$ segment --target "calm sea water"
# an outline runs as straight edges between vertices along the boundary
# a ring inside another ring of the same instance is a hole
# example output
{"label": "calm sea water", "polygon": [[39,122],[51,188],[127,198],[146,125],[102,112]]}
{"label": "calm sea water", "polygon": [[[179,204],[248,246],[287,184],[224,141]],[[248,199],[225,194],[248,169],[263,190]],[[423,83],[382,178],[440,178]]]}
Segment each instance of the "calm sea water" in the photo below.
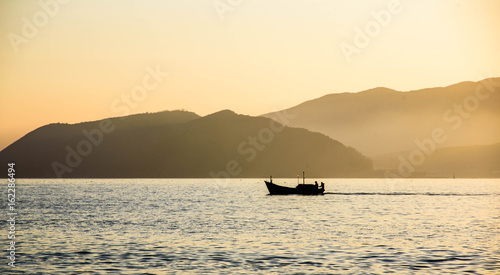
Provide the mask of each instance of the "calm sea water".
{"label": "calm sea water", "polygon": [[[265,274],[375,274],[387,273],[408,274],[444,274],[449,273],[500,274],[500,180],[407,180],[396,184],[378,179],[338,179],[324,180],[328,194],[321,196],[269,196],[262,179],[239,179],[229,183],[205,179],[131,179],[27,180],[19,179],[17,185],[18,223],[16,229],[16,268],[7,267],[7,223],[1,225],[3,251],[1,274],[31,273],[50,274],[68,273],[117,274],[232,274],[244,273]],[[297,180],[287,180],[287,185],[294,186]]]}

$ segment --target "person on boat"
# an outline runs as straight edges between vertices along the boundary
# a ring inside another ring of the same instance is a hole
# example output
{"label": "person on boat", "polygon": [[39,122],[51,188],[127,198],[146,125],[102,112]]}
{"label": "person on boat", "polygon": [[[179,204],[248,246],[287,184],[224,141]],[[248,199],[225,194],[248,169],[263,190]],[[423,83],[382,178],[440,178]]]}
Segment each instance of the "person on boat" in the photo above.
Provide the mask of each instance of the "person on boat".
{"label": "person on boat", "polygon": [[316,180],[315,183],[316,188],[318,188],[318,182]]}
{"label": "person on boat", "polygon": [[321,189],[324,190],[324,182],[321,182]]}
{"label": "person on boat", "polygon": [[272,174],[270,177],[270,183],[272,183]]}

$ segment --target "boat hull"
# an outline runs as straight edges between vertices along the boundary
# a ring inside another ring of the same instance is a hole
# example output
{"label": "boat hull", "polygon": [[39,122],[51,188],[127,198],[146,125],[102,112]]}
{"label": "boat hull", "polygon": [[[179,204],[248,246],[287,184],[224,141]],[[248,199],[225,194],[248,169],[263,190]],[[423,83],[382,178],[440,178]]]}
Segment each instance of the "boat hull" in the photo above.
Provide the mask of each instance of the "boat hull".
{"label": "boat hull", "polygon": [[308,184],[300,184],[295,188],[286,187],[277,185],[271,182],[265,181],[267,187],[269,191],[270,195],[287,195],[291,194],[306,195],[321,195],[324,193],[324,189],[320,188],[317,187],[319,186]]}

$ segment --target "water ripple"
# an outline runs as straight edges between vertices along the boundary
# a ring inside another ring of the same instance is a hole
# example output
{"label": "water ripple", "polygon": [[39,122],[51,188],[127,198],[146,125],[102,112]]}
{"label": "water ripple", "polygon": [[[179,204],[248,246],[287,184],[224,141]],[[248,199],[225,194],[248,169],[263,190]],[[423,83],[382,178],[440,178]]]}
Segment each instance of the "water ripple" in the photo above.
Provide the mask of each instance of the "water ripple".
{"label": "water ripple", "polygon": [[500,267],[500,252],[498,246],[500,207],[500,184],[496,181],[410,181],[398,186],[389,186],[384,181],[368,180],[339,180],[326,186],[333,188],[324,196],[266,196],[267,190],[259,180],[243,180],[237,184],[218,183],[211,180],[114,180],[19,180],[19,210],[20,214],[17,252],[19,263],[15,270],[0,266],[0,274],[57,274],[61,273],[80,274],[249,274],[379,274],[384,273],[413,274],[422,272],[428,274],[461,273],[494,274]]}

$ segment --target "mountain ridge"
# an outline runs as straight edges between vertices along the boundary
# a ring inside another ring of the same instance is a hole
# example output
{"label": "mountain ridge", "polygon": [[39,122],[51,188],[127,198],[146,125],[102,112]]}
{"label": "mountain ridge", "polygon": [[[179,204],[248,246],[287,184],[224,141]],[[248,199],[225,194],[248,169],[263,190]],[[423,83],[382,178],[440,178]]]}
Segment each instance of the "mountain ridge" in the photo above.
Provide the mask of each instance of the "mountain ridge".
{"label": "mountain ridge", "polygon": [[[466,81],[443,87],[429,88],[402,92],[383,87],[370,89],[355,93],[345,93],[329,94],[315,99],[309,100],[295,106],[282,110],[295,116],[290,125],[294,127],[300,127],[325,134],[332,138],[357,149],[365,155],[373,157],[399,151],[411,150],[414,146],[414,140],[428,136],[434,128],[441,127],[451,134],[446,146],[490,144],[498,140],[500,136],[500,78],[490,78],[476,82]],[[265,113],[263,117],[271,117],[276,113]],[[460,104],[462,109],[467,108],[468,113],[456,108]]]}
{"label": "mountain ridge", "polygon": [[[442,177],[452,173],[462,177],[499,177],[500,164],[500,78],[490,78],[478,82],[466,81],[447,86],[400,92],[389,88],[379,87],[354,93],[329,94],[302,103],[288,109],[255,117],[236,113],[228,108],[202,117],[192,112],[181,110],[139,114],[71,124],[53,123],[39,127],[0,151],[0,161],[6,162],[15,161],[28,172],[19,175],[29,177],[51,177],[63,175],[74,177],[265,177],[270,175],[286,177],[306,169],[309,175],[327,177],[381,177],[384,170],[397,172],[398,165],[419,153],[423,154],[422,144],[428,144],[436,131],[440,133],[440,141],[433,144],[431,152],[425,152],[425,161],[415,166],[413,176]],[[498,151],[498,156],[490,153]]]}
{"label": "mountain ridge", "polygon": [[50,124],[39,128],[29,133],[0,152],[0,162],[16,162],[19,177],[63,178],[153,178],[164,177],[173,178],[242,177],[267,177],[271,175],[278,177],[294,177],[298,171],[306,170],[310,176],[327,177],[346,177],[366,174],[372,172],[371,160],[363,156],[353,148],[349,148],[323,134],[311,132],[305,129],[287,127],[268,118],[240,115],[228,110],[223,110],[200,118],[194,113],[168,113],[145,114],[73,124]]}

